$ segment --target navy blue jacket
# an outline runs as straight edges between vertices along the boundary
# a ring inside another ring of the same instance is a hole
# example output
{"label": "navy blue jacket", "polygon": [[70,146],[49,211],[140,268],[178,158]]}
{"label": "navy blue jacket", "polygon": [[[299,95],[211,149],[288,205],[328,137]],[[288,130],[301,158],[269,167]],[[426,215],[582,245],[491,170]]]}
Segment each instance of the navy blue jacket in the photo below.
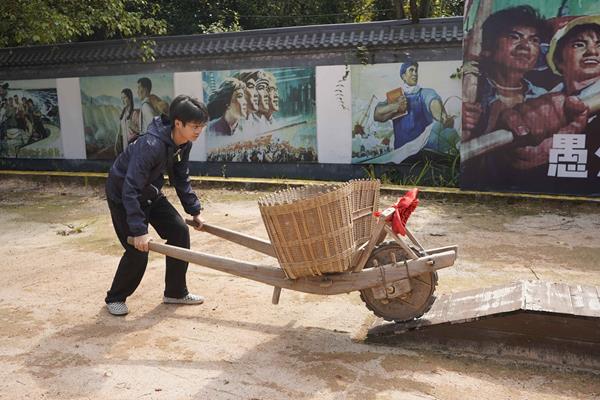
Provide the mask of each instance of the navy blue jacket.
{"label": "navy blue jacket", "polygon": [[106,193],[109,200],[123,205],[127,214],[127,222],[132,236],[140,236],[149,232],[143,207],[162,196],[161,189],[164,183],[164,173],[169,171],[169,177],[186,212],[191,215],[198,215],[202,209],[199,199],[192,190],[189,177],[188,163],[192,142],[188,142],[180,146],[176,145],[171,136],[171,126],[169,120],[160,116],[154,118],[148,128],[147,132],[126,148],[124,152],[119,155],[110,169],[106,185]]}

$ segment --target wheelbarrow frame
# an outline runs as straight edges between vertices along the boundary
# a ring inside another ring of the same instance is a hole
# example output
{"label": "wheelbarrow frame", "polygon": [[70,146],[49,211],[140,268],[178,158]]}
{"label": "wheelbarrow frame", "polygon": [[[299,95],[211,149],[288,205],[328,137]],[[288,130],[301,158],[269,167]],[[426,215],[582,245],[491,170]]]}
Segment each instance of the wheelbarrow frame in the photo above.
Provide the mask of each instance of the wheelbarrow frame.
{"label": "wheelbarrow frame", "polygon": [[[230,258],[218,256],[151,241],[148,246],[150,250],[181,260],[263,283],[274,287],[272,300],[273,304],[278,304],[281,288],[319,295],[333,295],[373,288],[382,288],[383,297],[395,297],[410,291],[410,285],[397,285],[425,273],[430,273],[453,265],[456,259],[457,245],[425,250],[407,228],[407,236],[414,246],[409,246],[403,239],[393,232],[387,219],[395,210],[391,207],[382,212],[369,240],[360,247],[354,254],[352,266],[347,272],[325,274],[320,276],[289,279],[279,266],[256,264]],[[202,231],[275,258],[275,251],[269,241],[257,238],[213,225],[204,223]],[[397,261],[394,256],[391,263],[370,268],[364,269],[371,254],[378,244],[384,240],[386,235],[390,235],[395,242],[406,252],[407,259]],[[194,226],[194,220],[185,220],[189,225]],[[133,238],[129,237],[127,242],[133,245]]]}

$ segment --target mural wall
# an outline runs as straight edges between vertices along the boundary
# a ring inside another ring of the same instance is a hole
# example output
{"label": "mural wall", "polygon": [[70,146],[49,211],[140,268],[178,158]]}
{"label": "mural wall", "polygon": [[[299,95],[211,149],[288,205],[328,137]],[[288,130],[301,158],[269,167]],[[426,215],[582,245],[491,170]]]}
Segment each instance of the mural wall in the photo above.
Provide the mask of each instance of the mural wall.
{"label": "mural wall", "polygon": [[106,77],[85,77],[80,79],[82,108],[87,159],[113,159],[130,143],[145,132],[153,117],[163,113],[168,114],[169,105],[173,97],[173,74],[148,74],[142,75],[110,76]]}
{"label": "mural wall", "polygon": [[13,158],[59,158],[63,157],[60,126],[60,122],[56,84],[55,80],[35,80],[21,81],[16,80],[0,82],[0,157]]}
{"label": "mural wall", "polygon": [[467,5],[465,23],[465,42],[463,90],[464,110],[461,151],[462,155],[461,187],[563,193],[599,194],[600,187],[600,118],[596,118],[600,110],[600,3],[593,1],[567,0],[559,2],[512,0],[474,1]]}
{"label": "mural wall", "polygon": [[212,119],[195,147],[191,161],[254,163],[297,163],[387,165],[377,170],[398,175],[389,177],[395,183],[416,184],[428,173],[427,184],[455,187],[460,177],[460,188],[472,189],[600,195],[600,93],[600,3],[589,0],[546,1],[542,0],[474,0],[466,2],[464,60],[425,61],[407,56],[399,63],[275,68],[62,78],[56,80],[0,81],[0,158],[16,158],[112,160],[144,131],[153,117],[168,112],[170,102],[179,92],[192,95],[205,101]]}
{"label": "mural wall", "polygon": [[457,157],[460,138],[460,81],[455,74],[461,63],[457,61],[429,62],[418,62],[418,60],[408,60],[402,63],[351,66],[352,98],[352,163],[384,164],[389,163],[413,163],[417,160],[436,155],[438,159]]}
{"label": "mural wall", "polygon": [[207,161],[250,162],[317,162],[315,102],[315,68],[280,68],[276,69],[213,71],[203,72],[204,101],[207,105],[211,119],[206,131]]}

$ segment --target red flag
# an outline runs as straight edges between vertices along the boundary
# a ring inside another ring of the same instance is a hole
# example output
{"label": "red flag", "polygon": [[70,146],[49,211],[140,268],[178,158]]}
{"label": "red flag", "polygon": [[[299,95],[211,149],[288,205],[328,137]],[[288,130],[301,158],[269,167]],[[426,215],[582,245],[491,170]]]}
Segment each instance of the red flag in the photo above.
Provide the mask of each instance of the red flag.
{"label": "red flag", "polygon": [[[392,222],[392,229],[395,233],[403,236],[406,235],[406,231],[405,227],[409,217],[416,208],[419,202],[417,198],[418,193],[418,189],[415,188],[408,191],[404,196],[399,198],[396,204],[392,206],[395,210],[393,214],[388,217],[387,220]],[[382,213],[378,212],[374,214],[378,216]]]}

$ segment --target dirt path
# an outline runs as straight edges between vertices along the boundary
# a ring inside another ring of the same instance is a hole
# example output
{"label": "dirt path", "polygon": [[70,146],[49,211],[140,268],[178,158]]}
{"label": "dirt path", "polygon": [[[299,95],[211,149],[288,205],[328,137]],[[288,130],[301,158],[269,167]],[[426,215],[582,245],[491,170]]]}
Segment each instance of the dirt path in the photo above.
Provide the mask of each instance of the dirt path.
{"label": "dirt path", "polygon": [[[131,313],[122,319],[108,315],[102,302],[121,254],[100,189],[57,184],[44,184],[1,178],[0,183],[0,272],[0,399],[422,399],[600,399],[599,375],[433,352],[363,344],[360,339],[373,318],[356,293],[329,298],[283,291],[279,307],[270,304],[271,290],[266,286],[196,266],[189,266],[188,287],[207,298],[205,305],[189,307],[161,305],[164,274],[163,256],[153,255],[142,284],[128,302]],[[440,271],[439,294],[526,279],[600,285],[600,213],[597,205],[547,205],[501,201],[483,203],[433,200],[423,200],[410,222],[414,232],[429,247],[459,244],[459,260],[454,267]],[[206,209],[205,218],[213,223],[266,238],[256,202],[261,193],[200,188]],[[270,264],[270,259],[202,233],[192,233],[193,250]],[[63,235],[56,232],[81,229],[81,233]],[[383,198],[382,204],[392,204],[392,198]]]}

